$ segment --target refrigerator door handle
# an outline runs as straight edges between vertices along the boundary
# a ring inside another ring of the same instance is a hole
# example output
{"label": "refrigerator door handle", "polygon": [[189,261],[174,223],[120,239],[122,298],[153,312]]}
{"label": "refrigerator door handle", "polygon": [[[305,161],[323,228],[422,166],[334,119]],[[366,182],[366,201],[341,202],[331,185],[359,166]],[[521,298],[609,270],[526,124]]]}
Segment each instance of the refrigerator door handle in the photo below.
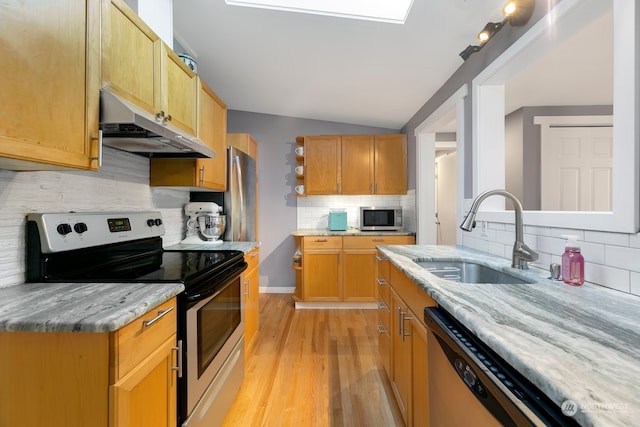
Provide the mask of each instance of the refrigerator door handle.
{"label": "refrigerator door handle", "polygon": [[239,156],[233,156],[233,166],[235,170],[236,174],[238,189],[238,193],[240,201],[239,204],[240,211],[239,222],[238,227],[240,235],[243,235],[244,223],[244,198],[242,181],[242,171],[240,165],[240,160]]}

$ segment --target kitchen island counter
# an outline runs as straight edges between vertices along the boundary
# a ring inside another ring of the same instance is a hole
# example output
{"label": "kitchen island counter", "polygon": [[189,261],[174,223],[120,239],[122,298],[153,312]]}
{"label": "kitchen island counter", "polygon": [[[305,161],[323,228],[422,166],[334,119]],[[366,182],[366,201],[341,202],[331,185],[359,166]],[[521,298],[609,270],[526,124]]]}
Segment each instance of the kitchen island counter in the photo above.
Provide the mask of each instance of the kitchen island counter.
{"label": "kitchen island counter", "polygon": [[548,273],[537,269],[515,272],[535,283],[529,284],[469,284],[453,282],[436,277],[414,262],[431,260],[470,261],[511,272],[510,261],[466,248],[447,246],[381,246],[379,248],[389,260],[436,301],[441,308],[448,312],[561,407],[564,402],[573,401],[579,410],[573,417],[583,426],[635,425],[640,415],[640,297],[585,283],[577,287],[547,279]]}
{"label": "kitchen island counter", "polygon": [[175,296],[184,290],[184,285],[180,283],[27,283],[0,289],[0,332],[113,332]]}

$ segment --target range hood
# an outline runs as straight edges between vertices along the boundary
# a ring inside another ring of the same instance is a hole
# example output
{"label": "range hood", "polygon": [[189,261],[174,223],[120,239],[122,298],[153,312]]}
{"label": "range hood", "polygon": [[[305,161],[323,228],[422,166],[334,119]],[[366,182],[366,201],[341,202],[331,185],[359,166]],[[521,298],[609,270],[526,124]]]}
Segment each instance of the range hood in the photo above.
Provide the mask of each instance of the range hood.
{"label": "range hood", "polygon": [[155,116],[107,90],[103,89],[100,95],[100,128],[102,132],[102,144],[106,146],[148,157],[212,158],[216,156],[216,152],[199,139],[166,122],[160,121]]}

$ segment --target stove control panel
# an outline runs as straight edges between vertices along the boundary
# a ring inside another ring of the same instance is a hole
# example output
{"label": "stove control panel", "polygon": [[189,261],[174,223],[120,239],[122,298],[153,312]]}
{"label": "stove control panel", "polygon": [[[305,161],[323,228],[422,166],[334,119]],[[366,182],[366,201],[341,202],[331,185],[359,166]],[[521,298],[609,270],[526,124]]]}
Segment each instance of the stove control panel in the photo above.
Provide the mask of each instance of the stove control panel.
{"label": "stove control panel", "polygon": [[161,212],[107,212],[85,213],[47,213],[29,214],[26,219],[36,225],[40,239],[42,253],[52,253],[86,248],[108,244],[162,236],[165,231]]}

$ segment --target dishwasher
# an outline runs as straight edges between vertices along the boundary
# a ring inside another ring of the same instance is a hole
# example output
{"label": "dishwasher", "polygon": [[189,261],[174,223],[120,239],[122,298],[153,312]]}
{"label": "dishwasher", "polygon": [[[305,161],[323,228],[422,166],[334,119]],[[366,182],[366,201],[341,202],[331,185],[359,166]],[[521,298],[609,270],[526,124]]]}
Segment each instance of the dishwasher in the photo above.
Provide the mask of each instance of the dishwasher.
{"label": "dishwasher", "polygon": [[487,427],[494,426],[579,426],[575,420],[563,414],[560,408],[535,386],[508,364],[472,333],[440,307],[427,307],[424,311],[424,317],[428,330],[428,360],[430,407],[430,425],[434,427],[466,427],[472,425]]}

